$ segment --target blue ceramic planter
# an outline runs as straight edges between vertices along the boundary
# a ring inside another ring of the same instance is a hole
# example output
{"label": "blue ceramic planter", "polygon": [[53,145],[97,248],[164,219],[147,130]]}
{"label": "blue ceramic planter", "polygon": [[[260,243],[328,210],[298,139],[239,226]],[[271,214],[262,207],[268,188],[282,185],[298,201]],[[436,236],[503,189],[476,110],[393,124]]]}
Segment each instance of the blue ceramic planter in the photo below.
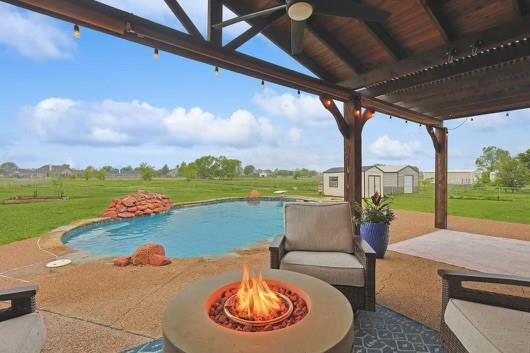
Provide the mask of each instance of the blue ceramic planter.
{"label": "blue ceramic planter", "polygon": [[377,258],[384,258],[388,246],[389,238],[389,225],[385,223],[361,223],[360,230],[360,234],[362,239],[369,243],[376,253]]}

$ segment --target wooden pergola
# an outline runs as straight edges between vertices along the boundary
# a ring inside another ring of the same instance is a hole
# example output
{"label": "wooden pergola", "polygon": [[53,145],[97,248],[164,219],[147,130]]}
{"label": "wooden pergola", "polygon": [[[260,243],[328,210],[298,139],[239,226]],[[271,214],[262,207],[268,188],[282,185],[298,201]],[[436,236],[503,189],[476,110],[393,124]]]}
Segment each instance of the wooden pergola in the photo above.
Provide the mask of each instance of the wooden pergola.
{"label": "wooden pergola", "polygon": [[[392,15],[385,24],[332,16],[313,16],[308,19],[302,52],[292,57],[316,76],[309,76],[239,52],[238,48],[260,32],[290,56],[290,20],[284,12],[247,20],[249,29],[227,43],[223,43],[222,29],[212,25],[222,22],[223,5],[239,16],[284,4],[285,0],[208,0],[208,30],[205,38],[176,0],[164,0],[186,31],[179,31],[93,0],[1,0],[12,4],[147,46],[260,79],[318,95],[326,109],[332,114],[344,139],[345,199],[352,203],[361,201],[362,128],[375,111],[424,125],[433,142],[435,153],[435,227],[447,228],[447,159],[448,133],[443,124],[445,120],[530,107],[530,0],[351,0],[387,11]],[[339,111],[334,100],[344,101],[344,112]]]}

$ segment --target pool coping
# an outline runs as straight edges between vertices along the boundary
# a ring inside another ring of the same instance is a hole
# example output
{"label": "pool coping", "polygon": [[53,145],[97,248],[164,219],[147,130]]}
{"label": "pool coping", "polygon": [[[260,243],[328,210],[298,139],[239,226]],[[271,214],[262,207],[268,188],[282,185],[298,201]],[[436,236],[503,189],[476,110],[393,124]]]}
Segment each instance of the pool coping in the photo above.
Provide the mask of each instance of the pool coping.
{"label": "pool coping", "polygon": [[[39,238],[39,247],[44,250],[65,249],[73,252],[77,250],[68,246],[64,241],[68,234],[75,230],[92,225],[99,224],[110,223],[118,221],[122,221],[122,219],[116,219],[105,217],[98,217],[96,218],[84,219],[70,223],[70,224],[61,226],[50,231]],[[294,202],[299,202],[322,201],[316,198],[297,196],[289,196],[285,195],[276,197],[272,196],[265,196],[257,198],[241,197],[229,197],[196,201],[173,203],[171,210],[179,208],[199,206],[218,203],[238,201],[277,201],[286,200]],[[253,249],[255,247],[249,247],[233,249],[231,252],[218,256],[224,256],[235,253],[239,250]],[[210,258],[215,256],[204,256]],[[143,218],[148,216],[139,216]],[[117,256],[108,256],[112,258]]]}

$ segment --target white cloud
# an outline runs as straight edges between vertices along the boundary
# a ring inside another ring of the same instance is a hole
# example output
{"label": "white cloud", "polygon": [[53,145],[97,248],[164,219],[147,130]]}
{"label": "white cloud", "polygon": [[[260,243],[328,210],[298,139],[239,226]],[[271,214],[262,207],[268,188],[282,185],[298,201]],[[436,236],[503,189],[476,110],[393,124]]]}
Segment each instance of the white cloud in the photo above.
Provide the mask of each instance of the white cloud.
{"label": "white cloud", "polygon": [[4,4],[0,4],[0,44],[4,45],[16,51],[22,55],[36,60],[55,59],[66,59],[71,58],[75,50],[76,45],[71,32],[66,32],[56,23],[50,20],[44,16],[33,12],[20,10],[13,6]]}
{"label": "white cloud", "polygon": [[245,148],[261,145],[275,145],[283,134],[264,117],[257,118],[250,112],[243,110],[237,110],[227,118],[216,116],[199,108],[187,110],[180,107],[171,110],[155,107],[147,103],[137,101],[129,102],[119,102],[107,100],[101,102],[91,103],[61,98],[49,98],[39,102],[34,106],[23,109],[21,116],[24,121],[37,136],[47,142],[70,145],[117,146],[127,145],[136,146],[153,143],[177,146],[213,145]]}
{"label": "white cloud", "polygon": [[270,115],[276,117],[285,118],[294,123],[306,126],[323,126],[333,124],[333,119],[330,114],[322,105],[318,97],[312,95],[304,94],[298,96],[290,93],[278,94],[273,90],[269,89],[264,90],[253,97],[253,102],[265,112]]}
{"label": "white cloud", "polygon": [[408,159],[415,156],[417,154],[423,152],[421,143],[417,141],[407,142],[401,142],[401,141],[392,139],[386,135],[383,135],[376,139],[369,147],[369,151],[376,157],[380,158],[384,160],[399,160]]}
{"label": "white cloud", "polygon": [[302,130],[298,128],[291,128],[288,133],[288,137],[291,143],[296,144],[300,143],[302,139]]}

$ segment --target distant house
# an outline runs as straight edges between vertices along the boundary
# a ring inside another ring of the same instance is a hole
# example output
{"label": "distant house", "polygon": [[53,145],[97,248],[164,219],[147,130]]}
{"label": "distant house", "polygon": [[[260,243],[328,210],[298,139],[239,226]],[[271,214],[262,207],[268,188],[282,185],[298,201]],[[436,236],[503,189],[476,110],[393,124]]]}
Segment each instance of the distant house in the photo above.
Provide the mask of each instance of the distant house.
{"label": "distant house", "polygon": [[272,171],[270,170],[258,170],[257,173],[260,178],[264,178],[268,177],[272,175]]}
{"label": "distant house", "polygon": [[[407,193],[413,193],[418,191],[419,183],[419,172],[417,168],[408,165],[402,166],[396,166],[381,165],[377,166],[363,166],[362,173],[362,197],[368,197],[377,192],[383,195]],[[323,194],[329,196],[344,197],[344,168],[340,167],[336,167],[327,170],[323,172]]]}
{"label": "distant house", "polygon": [[[479,181],[480,177],[480,171],[462,171],[454,170],[452,171],[448,171],[448,184],[453,185],[474,185]],[[433,179],[434,181],[435,175],[435,171],[429,171],[427,172],[423,172],[423,180]]]}
{"label": "distant house", "polygon": [[74,172],[70,167],[70,165],[66,164],[62,164],[64,165],[46,165],[36,169],[35,171],[37,175],[45,177],[59,176],[66,177],[73,176]]}
{"label": "distant house", "polygon": [[135,179],[140,178],[140,174],[137,170],[129,171],[114,170],[106,177],[108,178],[112,178]]}

